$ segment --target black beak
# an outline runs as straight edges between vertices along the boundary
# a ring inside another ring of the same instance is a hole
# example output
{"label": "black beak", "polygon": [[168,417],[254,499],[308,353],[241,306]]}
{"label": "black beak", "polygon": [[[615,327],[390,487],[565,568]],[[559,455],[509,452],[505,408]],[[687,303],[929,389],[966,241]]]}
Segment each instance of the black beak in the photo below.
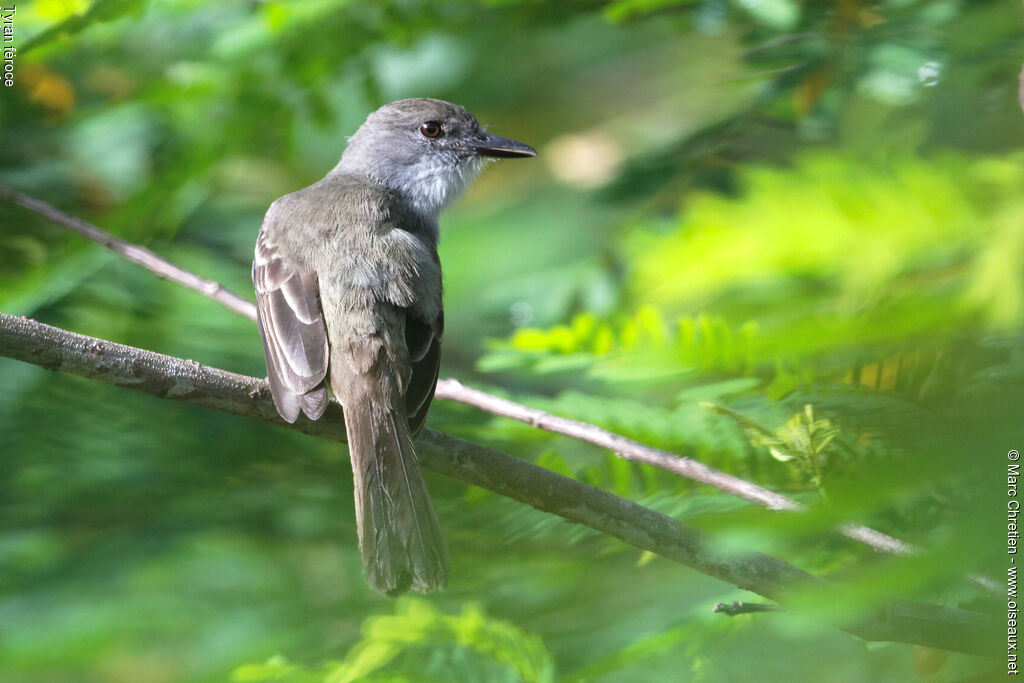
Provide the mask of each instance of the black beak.
{"label": "black beak", "polygon": [[523,143],[510,139],[483,133],[467,141],[467,145],[476,155],[481,156],[504,158],[531,157],[537,157],[537,152],[533,148]]}

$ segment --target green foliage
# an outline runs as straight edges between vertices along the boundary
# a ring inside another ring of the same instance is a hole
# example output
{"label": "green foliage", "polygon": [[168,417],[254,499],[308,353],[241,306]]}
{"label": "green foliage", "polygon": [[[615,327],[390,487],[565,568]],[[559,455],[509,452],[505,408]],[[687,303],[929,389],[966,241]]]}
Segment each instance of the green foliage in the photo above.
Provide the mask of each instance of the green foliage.
{"label": "green foliage", "polygon": [[[539,373],[584,371],[595,379],[635,381],[678,380],[686,370],[720,370],[737,373],[749,372],[753,368],[751,351],[757,332],[757,325],[749,321],[735,330],[723,319],[704,314],[679,319],[671,328],[663,316],[654,306],[644,305],[631,316],[623,316],[614,321],[602,320],[592,313],[579,314],[567,325],[558,325],[548,330],[521,328],[505,343],[493,343],[489,354],[480,361],[480,370],[492,371],[526,366]],[[676,371],[666,376],[667,367],[674,367]]]}
{"label": "green foliage", "polygon": [[[321,671],[315,671],[290,663],[278,655],[261,664],[247,664],[235,669],[231,679],[239,683],[262,681],[344,683],[367,680],[517,680],[529,683],[543,683],[555,680],[553,663],[538,636],[526,633],[509,623],[489,617],[479,605],[466,605],[458,616],[445,615],[423,599],[403,598],[396,603],[396,615],[370,617],[364,622],[362,639],[350,649],[343,661],[325,665]],[[423,664],[428,652],[429,661]]]}
{"label": "green foliage", "polygon": [[[1024,380],[1024,178],[1017,88],[1022,30],[1017,2],[618,0],[606,2],[339,0],[253,2],[41,0],[18,6],[16,83],[0,97],[0,179],[245,294],[255,232],[270,201],[321,177],[369,110],[398,97],[435,95],[465,104],[498,132],[525,140],[541,150],[534,162],[496,164],[442,220],[447,328],[442,373],[553,413],[582,420],[786,493],[813,508],[809,515],[777,515],[666,472],[458,404],[436,402],[429,425],[508,451],[711,531],[730,547],[761,550],[855,586],[849,614],[897,597],[989,608],[962,576],[1004,571],[1001,547],[977,529],[997,528],[1002,459],[1019,442]],[[784,613],[728,620],[709,606],[751,596],[662,559],[489,493],[433,476],[429,483],[453,553],[449,591],[392,607],[363,586],[345,450],[291,433],[0,359],[0,681],[165,681],[378,679],[549,680],[744,680],[907,681],[916,676],[911,648],[894,644],[871,646]],[[257,376],[264,371],[258,337],[251,323],[8,205],[0,205],[0,310]],[[925,558],[886,558],[832,535],[834,525],[866,523],[929,550]],[[947,682],[986,674],[978,661],[952,655],[930,679]]]}
{"label": "green foliage", "polygon": [[313,671],[303,666],[290,662],[282,656],[276,655],[262,663],[241,665],[232,672],[231,680],[237,683],[254,683],[264,681],[278,681],[292,683],[322,683],[325,678],[325,673],[321,671]]}
{"label": "green foliage", "polygon": [[140,14],[145,4],[145,0],[95,0],[85,11],[79,14],[73,14],[36,35],[32,39],[22,46],[21,52],[22,56],[31,49],[43,45],[60,37],[69,36],[82,31],[97,23],[111,21],[126,15],[136,15]]}
{"label": "green foliage", "polygon": [[824,478],[828,465],[828,447],[840,432],[828,419],[815,419],[812,405],[807,404],[802,412],[796,414],[783,426],[773,432],[734,410],[704,402],[703,407],[734,419],[755,447],[767,448],[772,457],[781,462],[792,462],[809,477],[809,483],[825,496]]}
{"label": "green foliage", "polygon": [[[669,235],[637,231],[629,253],[636,266],[636,289],[654,300],[678,303],[728,284],[734,286],[798,274],[823,280],[837,279],[841,294],[866,299],[906,267],[937,246],[948,250],[972,239],[983,224],[987,208],[971,187],[990,179],[980,173],[994,163],[967,165],[960,159],[928,161],[907,159],[879,164],[853,157],[817,154],[798,159],[792,168],[747,168],[741,175],[742,198],[738,199],[705,192],[689,197],[679,226]],[[1013,162],[1007,160],[1004,173],[991,190],[1004,203],[1021,184]],[[685,281],[673,274],[686,272]]]}
{"label": "green foliage", "polygon": [[615,0],[607,5],[604,10],[604,16],[613,21],[625,20],[645,13],[677,7],[683,5],[693,5],[699,0]]}

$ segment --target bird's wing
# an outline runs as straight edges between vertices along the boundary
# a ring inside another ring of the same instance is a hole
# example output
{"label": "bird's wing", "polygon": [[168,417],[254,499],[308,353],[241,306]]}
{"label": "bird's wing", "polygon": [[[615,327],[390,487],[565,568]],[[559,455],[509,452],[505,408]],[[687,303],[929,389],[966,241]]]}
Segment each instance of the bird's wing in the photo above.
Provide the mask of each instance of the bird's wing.
{"label": "bird's wing", "polygon": [[297,419],[300,411],[315,421],[322,415],[328,402],[326,388],[323,384],[328,364],[328,337],[320,305],[317,276],[314,272],[300,270],[284,259],[264,231],[260,232],[256,247],[252,275],[257,297],[258,323],[264,347],[269,382],[275,405],[282,418],[291,423]]}
{"label": "bird's wing", "polygon": [[412,375],[406,395],[407,414],[411,432],[415,437],[422,428],[435,392],[439,369],[441,337],[443,333],[444,318],[442,310],[435,321],[427,323],[419,319],[411,312],[407,312],[405,334],[412,367]]}

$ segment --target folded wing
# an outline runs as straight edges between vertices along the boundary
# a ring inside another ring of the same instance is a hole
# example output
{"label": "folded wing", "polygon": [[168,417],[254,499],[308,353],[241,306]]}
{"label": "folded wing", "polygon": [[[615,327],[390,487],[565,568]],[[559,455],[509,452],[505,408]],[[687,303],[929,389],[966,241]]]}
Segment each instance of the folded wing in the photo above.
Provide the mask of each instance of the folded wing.
{"label": "folded wing", "polygon": [[406,396],[407,415],[412,435],[416,436],[422,428],[435,392],[439,369],[440,355],[440,345],[444,322],[443,311],[432,323],[426,323],[409,312],[406,317],[405,337],[410,356],[412,372]]}
{"label": "folded wing", "polygon": [[329,355],[327,333],[320,304],[317,278],[315,272],[303,272],[288,263],[262,232],[257,240],[252,276],[257,298],[258,324],[264,347],[269,382],[275,405],[282,418],[291,423],[296,420],[301,411],[314,421],[323,414],[328,401],[327,390],[323,383],[326,375]]}

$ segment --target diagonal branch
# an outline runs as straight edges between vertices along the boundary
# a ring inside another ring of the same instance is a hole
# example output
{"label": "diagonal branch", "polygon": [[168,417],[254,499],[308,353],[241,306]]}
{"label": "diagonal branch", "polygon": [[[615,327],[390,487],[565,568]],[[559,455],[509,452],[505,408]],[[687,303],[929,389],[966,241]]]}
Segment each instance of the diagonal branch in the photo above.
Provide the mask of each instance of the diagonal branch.
{"label": "diagonal branch", "polygon": [[[590,424],[559,417],[465,386],[452,378],[438,381],[436,397],[470,405],[492,414],[524,422],[540,429],[564,435],[608,449],[625,459],[647,464],[705,484],[772,510],[807,511],[806,507],[795,500],[685,457],[650,447]],[[11,202],[111,249],[162,277],[194,290],[253,320],[256,316],[253,304],[219,285],[171,263],[147,249],[120,239],[83,220],[71,216],[44,202],[0,184],[0,198]],[[862,525],[844,524],[837,529],[845,536],[881,552],[904,555],[917,553],[917,549],[896,538]],[[979,577],[976,581],[991,592],[996,585],[993,581]]]}
{"label": "diagonal branch", "polygon": [[65,213],[47,203],[24,194],[0,183],[0,198],[37,214],[55,224],[62,226],[122,255],[129,260],[149,270],[158,276],[193,290],[224,305],[234,311],[256,321],[256,308],[253,303],[232,292],[216,282],[199,276],[172,263],[146,248],[123,240],[83,220]]}
{"label": "diagonal branch", "polygon": [[[818,605],[852,604],[850,594],[839,585],[814,576],[773,557],[759,553],[728,552],[715,538],[683,523],[625,499],[491,449],[427,429],[418,440],[418,451],[425,466],[443,474],[473,484],[589,527],[739,587],[783,603],[812,592]],[[28,319],[0,313],[0,355],[165,398],[181,401],[263,421],[338,441],[344,441],[344,425],[339,404],[333,401],[323,419],[313,422],[302,417],[294,426],[284,423],[275,411],[266,381],[200,365],[199,363],[72,333]],[[983,614],[918,602],[892,602],[859,619],[841,621],[832,614],[819,615],[841,629],[867,640],[904,642],[975,654],[990,654],[996,641],[994,622]]]}
{"label": "diagonal branch", "polygon": [[[474,406],[486,412],[516,420],[541,429],[591,443],[614,452],[622,458],[650,465],[703,483],[772,510],[806,512],[808,507],[788,497],[708,466],[695,460],[648,446],[590,424],[560,417],[468,387],[453,379],[438,380],[436,396]],[[881,551],[896,554],[911,554],[916,551],[905,542],[864,526],[848,524],[838,528],[843,535]]]}

